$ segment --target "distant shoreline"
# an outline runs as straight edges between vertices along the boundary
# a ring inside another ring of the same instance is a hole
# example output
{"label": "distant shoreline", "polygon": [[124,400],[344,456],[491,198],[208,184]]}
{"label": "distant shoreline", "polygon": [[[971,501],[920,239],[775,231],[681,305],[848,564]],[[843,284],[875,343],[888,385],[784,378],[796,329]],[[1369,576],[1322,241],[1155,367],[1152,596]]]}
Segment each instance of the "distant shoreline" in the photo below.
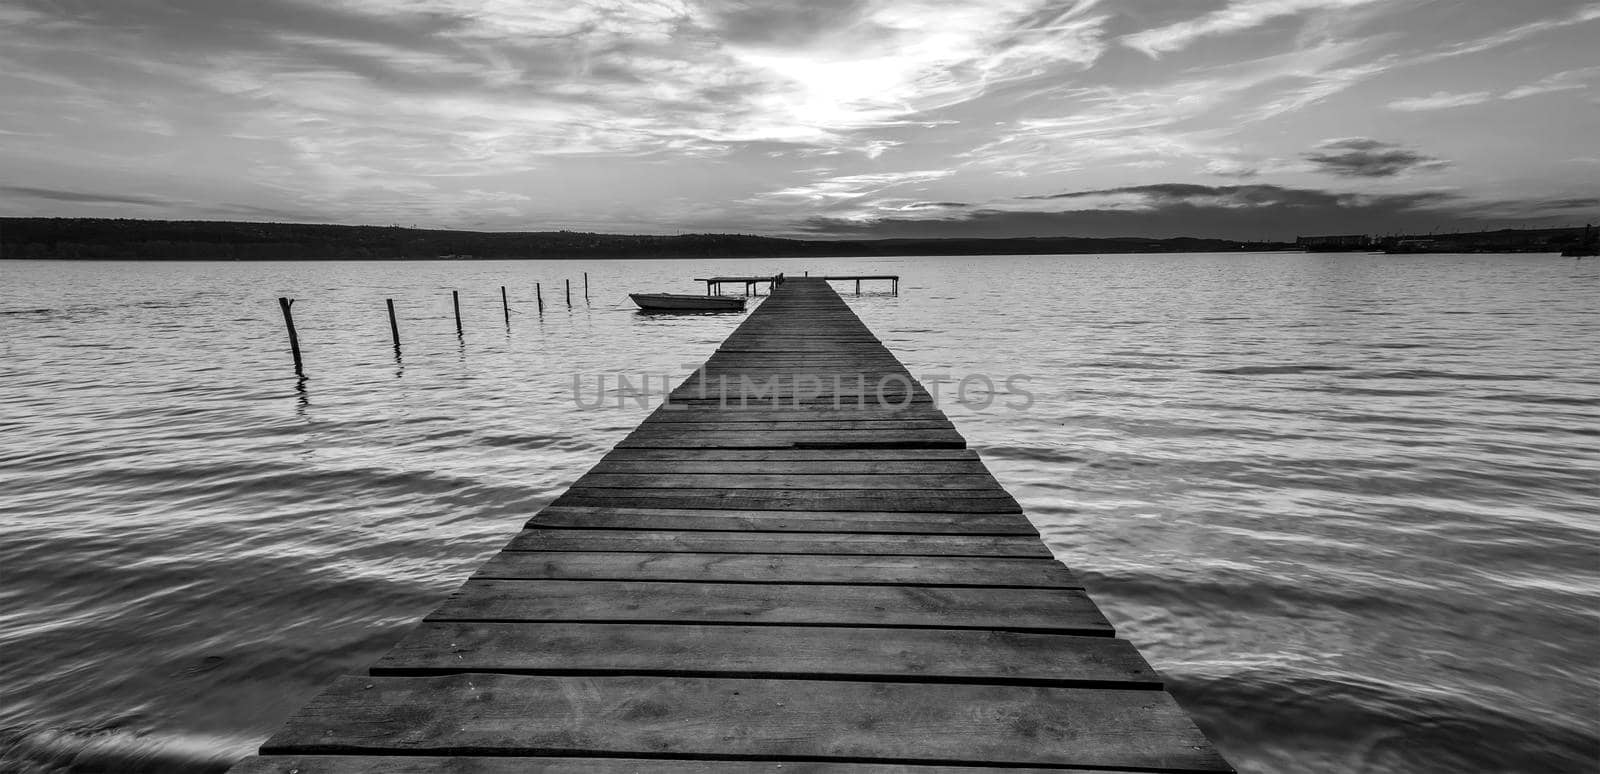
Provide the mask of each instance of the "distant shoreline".
{"label": "distant shoreline", "polygon": [[627,235],[569,231],[488,232],[365,226],[252,222],[0,217],[0,259],[73,260],[215,261],[721,259],[757,259],[936,256],[1037,255],[1281,252],[1473,253],[1535,253],[1592,250],[1597,232],[1591,228],[1507,229],[1453,234],[1301,237],[1296,242],[1250,241],[1189,237],[1115,237],[905,238],[834,240],[781,238],[742,234]]}
{"label": "distant shoreline", "polygon": [[384,227],[208,221],[158,221],[110,219],[0,218],[0,259],[113,260],[497,260],[794,258],[968,255],[1009,255],[1293,251],[1295,244],[1181,237],[1160,239],[1132,237],[1108,238],[1062,237],[801,240],[738,234],[620,235],[583,232],[478,232]]}

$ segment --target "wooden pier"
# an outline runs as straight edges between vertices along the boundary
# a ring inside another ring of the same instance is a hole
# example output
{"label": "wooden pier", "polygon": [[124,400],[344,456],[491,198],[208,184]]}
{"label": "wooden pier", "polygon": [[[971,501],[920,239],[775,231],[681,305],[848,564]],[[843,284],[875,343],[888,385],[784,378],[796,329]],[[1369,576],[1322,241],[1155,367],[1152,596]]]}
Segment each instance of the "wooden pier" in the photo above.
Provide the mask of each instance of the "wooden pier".
{"label": "wooden pier", "polygon": [[1230,771],[1130,643],[1118,638],[1072,573],[1051,556],[1013,498],[999,485],[931,398],[823,280],[788,278],[670,398],[522,531],[365,675],[345,676],[304,707],[233,772],[256,774],[595,772],[944,772],[995,769],[1167,772]]}

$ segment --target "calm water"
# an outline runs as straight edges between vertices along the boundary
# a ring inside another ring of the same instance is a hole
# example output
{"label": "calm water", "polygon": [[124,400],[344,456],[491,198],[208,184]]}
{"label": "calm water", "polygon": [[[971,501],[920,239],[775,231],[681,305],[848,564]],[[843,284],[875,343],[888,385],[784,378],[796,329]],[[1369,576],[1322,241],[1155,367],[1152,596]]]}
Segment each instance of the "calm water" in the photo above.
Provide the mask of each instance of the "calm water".
{"label": "calm water", "polygon": [[[1600,749],[1600,485],[1600,261],[1543,256],[1168,255],[771,261],[316,263],[0,263],[0,770],[212,771],[245,754],[336,674],[362,670],[645,415],[641,408],[578,412],[571,402],[573,374],[682,372],[708,355],[740,318],[639,316],[626,306],[626,290],[697,288],[688,278],[708,272],[882,271],[904,274],[901,296],[868,295],[850,302],[915,374],[1031,376],[1032,410],[943,406],[1125,636],[1136,642],[1232,763],[1245,772],[1593,772]],[[275,298],[292,295],[311,379],[296,385]],[[382,305],[395,298],[406,350],[396,363]],[[466,335],[455,336],[449,290],[462,290]],[[508,330],[498,303],[503,283],[517,308]],[[559,289],[571,277],[579,300],[569,312]],[[532,310],[535,281],[550,306],[542,318]],[[581,271],[590,271],[592,306],[582,305]]]}

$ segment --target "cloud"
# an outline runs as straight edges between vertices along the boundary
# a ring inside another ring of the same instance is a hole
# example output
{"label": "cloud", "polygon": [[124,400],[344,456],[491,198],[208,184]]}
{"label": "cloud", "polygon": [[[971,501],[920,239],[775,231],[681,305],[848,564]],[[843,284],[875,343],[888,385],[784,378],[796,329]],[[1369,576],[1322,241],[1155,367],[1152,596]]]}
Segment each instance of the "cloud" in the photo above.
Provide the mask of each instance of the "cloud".
{"label": "cloud", "polygon": [[155,207],[166,207],[175,204],[173,200],[163,198],[104,193],[97,193],[17,186],[0,186],[0,192],[28,198],[65,203],[100,205],[129,205]]}
{"label": "cloud", "polygon": [[[1467,13],[1430,0],[1124,0],[815,0],[654,0],[640,4],[614,0],[0,0],[0,164],[8,183],[99,199],[42,198],[9,192],[10,202],[92,215],[121,204],[129,213],[186,217],[234,207],[358,222],[610,228],[782,229],[808,216],[859,223],[964,221],[988,210],[1016,213],[983,222],[1046,216],[1045,205],[1134,216],[1182,208],[1254,212],[1251,189],[1171,200],[1123,187],[1167,181],[1304,186],[1394,178],[1444,167],[1445,161],[1398,145],[1318,146],[1318,127],[1375,125],[1360,132],[1410,142],[1384,128],[1403,109],[1418,138],[1440,136],[1462,168],[1438,180],[1536,201],[1584,194],[1582,154],[1588,111],[1548,133],[1551,147],[1535,163],[1506,163],[1524,152],[1425,112],[1484,96],[1486,121],[1510,124],[1516,105],[1488,103],[1545,94],[1584,95],[1595,75],[1566,25],[1599,18],[1594,0],[1511,3],[1471,0]],[[1061,187],[1102,191],[1100,201],[1014,198]],[[1550,55],[1491,62],[1523,39]],[[1394,93],[1396,82],[1429,83],[1428,89]]]}
{"label": "cloud", "polygon": [[1319,171],[1345,177],[1379,178],[1396,176],[1410,172],[1438,170],[1449,166],[1449,162],[1395,145],[1368,138],[1348,138],[1329,140],[1319,144],[1314,151],[1301,155]]}
{"label": "cloud", "polygon": [[[1510,89],[1498,95],[1498,99],[1514,100],[1551,93],[1589,88],[1589,81],[1600,75],[1600,67],[1589,67],[1555,73],[1533,82]],[[1388,106],[1392,109],[1404,111],[1427,111],[1482,104],[1497,98],[1495,92],[1485,91],[1454,93],[1441,91],[1425,97],[1408,98],[1391,101]]]}
{"label": "cloud", "polygon": [[1388,105],[1390,109],[1410,112],[1436,110],[1481,104],[1492,99],[1494,95],[1490,92],[1485,91],[1465,93],[1454,93],[1439,91],[1425,97],[1408,98],[1391,101]]}
{"label": "cloud", "polygon": [[1587,209],[1600,209],[1600,198],[1594,197],[1580,197],[1542,201],[1538,204],[1539,208],[1554,210]]}
{"label": "cloud", "polygon": [[950,170],[922,170],[918,171],[874,173],[830,177],[817,181],[773,191],[762,195],[767,198],[792,198],[821,203],[831,203],[870,196],[901,185],[927,182],[944,178],[954,173]]}
{"label": "cloud", "polygon": [[1481,37],[1457,43],[1424,57],[1421,61],[1430,61],[1478,53],[1520,41],[1545,32],[1564,29],[1600,19],[1600,3],[1591,2],[1583,5],[1564,17],[1552,17],[1533,21]]}
{"label": "cloud", "polygon": [[[248,3],[171,0],[65,6],[45,0],[19,0],[29,11],[16,16],[25,48],[8,69],[27,72],[65,48],[103,72],[68,76],[97,90],[122,79],[142,92],[165,91],[175,103],[201,94],[232,103],[220,115],[244,125],[251,137],[307,137],[295,149],[301,163],[346,178],[368,165],[383,174],[483,174],[536,166],[547,157],[579,154],[715,156],[752,143],[776,142],[816,150],[848,150],[872,159],[901,143],[878,132],[914,123],[919,114],[968,102],[1004,85],[1090,66],[1106,48],[1096,1],[1000,0],[978,6],[941,0],[826,0],[816,3],[749,2],[645,3],[484,0],[335,0],[313,4],[284,0]],[[369,148],[391,148],[377,164]]]}
{"label": "cloud", "polygon": [[[1564,29],[1600,19],[1600,3],[1587,3],[1565,16],[1544,18],[1477,37],[1454,41],[1430,50],[1405,52],[1395,51],[1363,61],[1338,67],[1322,66],[1297,66],[1290,60],[1281,75],[1304,82],[1300,87],[1285,91],[1281,96],[1265,103],[1247,116],[1250,121],[1261,121],[1300,111],[1353,87],[1388,72],[1481,53],[1545,33]],[[1346,48],[1357,44],[1355,40],[1341,42]],[[1373,11],[1386,11],[1388,6],[1374,6]],[[1369,40],[1376,42],[1384,39],[1380,36]]]}
{"label": "cloud", "polygon": [[1201,38],[1252,29],[1275,19],[1315,12],[1334,12],[1372,3],[1378,0],[1230,0],[1225,7],[1200,17],[1122,37],[1121,42],[1153,57],[1185,48]]}
{"label": "cloud", "polygon": [[1204,171],[1208,174],[1223,177],[1229,177],[1241,179],[1253,178],[1261,174],[1259,165],[1233,159],[1213,159],[1205,164]]}
{"label": "cloud", "polygon": [[872,219],[813,217],[803,224],[801,232],[839,237],[877,237],[1140,236],[1163,237],[1189,236],[1245,240],[1290,239],[1299,234],[1346,233],[1394,233],[1437,228],[1474,228],[1506,222],[1481,213],[1482,207],[1451,192],[1425,191],[1383,194],[1355,193],[1262,184],[1227,186],[1166,183],[1034,195],[959,211],[947,211],[932,217],[889,212]]}
{"label": "cloud", "polygon": [[1501,99],[1512,100],[1562,91],[1586,89],[1590,87],[1588,81],[1600,76],[1600,67],[1589,67],[1555,73],[1531,83],[1512,89],[1501,95]]}
{"label": "cloud", "polygon": [[1412,207],[1452,200],[1454,195],[1437,192],[1424,192],[1408,194],[1382,194],[1340,193],[1317,189],[1294,188],[1268,184],[1217,186],[1182,183],[1165,183],[1036,195],[1018,196],[1020,200],[1089,203],[1086,209],[1116,209],[1130,211],[1152,211],[1182,205],[1228,209],[1246,209],[1286,207],[1361,208],[1379,204]]}

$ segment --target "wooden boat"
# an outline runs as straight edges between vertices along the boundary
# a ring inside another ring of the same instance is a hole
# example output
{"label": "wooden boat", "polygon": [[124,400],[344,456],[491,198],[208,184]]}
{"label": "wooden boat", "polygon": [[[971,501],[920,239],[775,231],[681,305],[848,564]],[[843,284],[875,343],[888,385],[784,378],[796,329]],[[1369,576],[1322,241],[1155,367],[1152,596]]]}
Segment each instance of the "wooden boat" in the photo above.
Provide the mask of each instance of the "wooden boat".
{"label": "wooden boat", "polygon": [[644,311],[672,311],[679,312],[702,311],[740,311],[745,308],[746,299],[737,297],[698,295],[645,293],[632,293],[628,296]]}

